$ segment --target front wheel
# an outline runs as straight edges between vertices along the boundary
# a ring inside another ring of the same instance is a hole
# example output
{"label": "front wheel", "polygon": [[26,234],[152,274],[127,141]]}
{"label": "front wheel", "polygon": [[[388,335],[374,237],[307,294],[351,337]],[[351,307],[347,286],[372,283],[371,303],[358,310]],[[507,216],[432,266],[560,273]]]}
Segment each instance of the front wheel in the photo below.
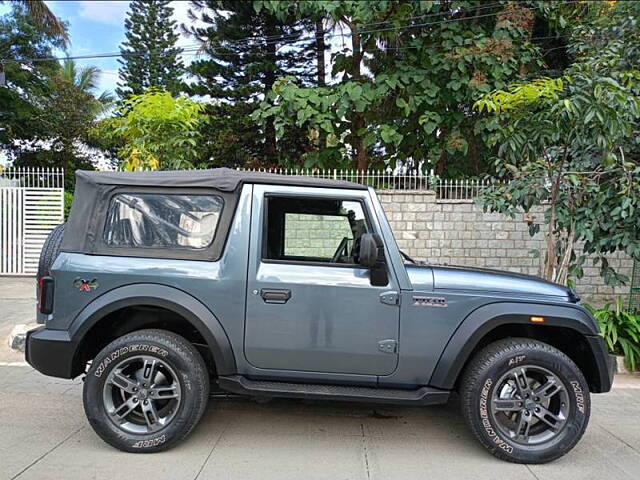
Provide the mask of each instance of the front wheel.
{"label": "front wheel", "polygon": [[575,446],[582,436],[588,423],[590,412],[590,400],[588,386],[580,370],[570,358],[550,345],[530,339],[513,338],[495,342],[482,349],[470,362],[463,375],[460,387],[463,412],[466,421],[477,438],[492,454],[501,459],[517,463],[545,463],[561,457]]}
{"label": "front wheel", "polygon": [[85,379],[83,395],[85,412],[92,427],[101,438],[118,449],[130,452],[155,452],[168,449],[187,436],[199,421],[207,405],[209,386],[208,374],[203,359],[194,347],[182,337],[168,331],[148,329],[131,333],[117,339],[104,348],[95,358]]}

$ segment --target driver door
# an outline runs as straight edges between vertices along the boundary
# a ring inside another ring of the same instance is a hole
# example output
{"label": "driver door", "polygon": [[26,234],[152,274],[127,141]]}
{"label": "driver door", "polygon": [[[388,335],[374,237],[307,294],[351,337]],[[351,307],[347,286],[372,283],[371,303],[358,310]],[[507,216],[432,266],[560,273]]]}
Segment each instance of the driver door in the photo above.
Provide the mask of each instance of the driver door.
{"label": "driver door", "polygon": [[284,187],[256,185],[254,189],[245,332],[245,357],[251,365],[261,369],[368,375],[388,375],[394,371],[398,362],[396,348],[389,348],[398,337],[399,321],[399,306],[382,303],[380,294],[398,290],[395,277],[389,272],[389,283],[385,286],[371,286],[368,269],[354,263],[354,246],[362,233],[379,231],[368,206],[368,192],[297,187]]}

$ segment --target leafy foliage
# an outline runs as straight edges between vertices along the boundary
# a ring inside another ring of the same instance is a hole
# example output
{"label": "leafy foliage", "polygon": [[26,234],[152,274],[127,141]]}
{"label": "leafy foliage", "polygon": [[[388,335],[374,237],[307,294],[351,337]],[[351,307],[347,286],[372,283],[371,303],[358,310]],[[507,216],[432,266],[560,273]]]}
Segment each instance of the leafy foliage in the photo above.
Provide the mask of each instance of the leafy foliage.
{"label": "leafy foliage", "polygon": [[481,112],[485,109],[490,112],[500,113],[514,110],[520,108],[533,106],[536,102],[546,100],[556,100],[564,88],[564,83],[562,78],[555,79],[546,77],[542,77],[526,83],[517,83],[509,85],[507,91],[498,90],[490,93],[484,96],[473,105]]}
{"label": "leafy foliage", "polygon": [[595,309],[587,305],[587,307],[597,320],[601,334],[604,338],[610,353],[624,355],[626,364],[631,370],[635,370],[640,360],[640,316],[632,314],[624,309],[622,299],[618,297],[613,308],[611,304],[607,304],[601,309]]}
{"label": "leafy foliage", "polygon": [[[223,109],[222,103],[234,104],[234,114],[224,122],[231,126],[229,121],[236,119],[240,122],[236,129],[240,132],[244,131],[246,119],[239,118],[235,113],[251,114],[270,91],[279,76],[294,74],[304,82],[310,77],[308,42],[300,42],[282,49],[284,43],[288,44],[299,40],[303,32],[303,23],[288,15],[278,18],[266,11],[257,11],[253,2],[239,2],[227,0],[193,0],[192,14],[198,17],[204,26],[189,26],[189,32],[201,45],[202,53],[208,57],[196,60],[188,67],[194,81],[185,87],[189,94],[212,97],[215,106],[210,110]],[[254,127],[252,137],[238,135],[228,157],[221,148],[211,160],[216,165],[233,163],[239,161],[236,165],[268,166],[277,164],[281,159],[298,156],[304,148],[304,135],[292,135],[289,142],[277,143],[273,121],[267,120],[260,129]],[[217,137],[213,123],[204,126],[203,134],[205,138]],[[286,42],[277,40],[282,37],[286,38]]]}
{"label": "leafy foliage", "polygon": [[[564,79],[543,79],[518,84],[505,91],[488,94],[476,104],[477,108],[494,112],[500,123],[489,139],[490,144],[497,146],[496,173],[508,182],[484,194],[484,205],[488,209],[513,215],[518,211],[544,210],[547,246],[543,256],[543,277],[563,283],[582,276],[586,256],[591,255],[600,266],[603,279],[611,286],[629,281],[610,266],[607,255],[620,250],[636,259],[640,259],[640,134],[640,40],[637,34],[640,4],[619,1],[606,19],[598,18],[592,27],[584,25],[576,28],[571,49],[577,59],[566,71]],[[540,229],[540,221],[531,221],[530,232],[534,236]],[[599,34],[588,33],[596,27]],[[579,242],[582,251],[576,253]]]}
{"label": "leafy foliage", "polygon": [[[328,147],[328,151],[313,151],[306,155],[306,165],[327,167],[329,162],[345,161],[362,168],[371,165],[379,166],[396,161],[415,166],[424,161],[444,176],[457,176],[486,171],[483,161],[485,147],[484,138],[496,124],[472,110],[471,105],[484,93],[502,87],[543,65],[538,48],[530,41],[535,9],[507,2],[487,6],[476,2],[341,1],[331,2],[295,2],[298,16],[322,15],[350,30],[352,44],[333,57],[333,75],[342,80],[326,87],[307,87],[295,83],[292,78],[281,79],[270,98],[254,116],[260,123],[275,117],[277,131],[281,132],[292,126],[325,132],[336,140],[337,147]],[[272,10],[291,9],[291,5],[280,2],[260,2]],[[388,28],[367,27],[378,24]]]}
{"label": "leafy foliage", "polygon": [[6,75],[7,87],[0,87],[0,147],[7,152],[12,160],[20,153],[23,142],[40,138],[46,135],[46,126],[40,121],[47,109],[47,97],[51,91],[51,85],[48,79],[60,70],[59,62],[34,62],[23,64],[10,61],[15,59],[51,56],[53,48],[62,46],[55,37],[44,32],[32,19],[25,8],[15,3],[11,12],[0,18],[0,58],[8,59],[3,68]]}
{"label": "leafy foliage", "polygon": [[117,111],[117,116],[102,121],[98,128],[99,132],[109,138],[119,141],[122,145],[118,152],[124,170],[165,169],[191,168],[198,155],[198,145],[200,138],[199,128],[206,118],[203,105],[183,96],[173,97],[170,92],[151,88],[143,94],[130,96]]}
{"label": "leafy foliage", "polygon": [[[14,3],[24,8],[28,14],[31,21],[40,31],[58,40],[64,46],[68,46],[69,40],[67,29],[65,24],[56,17],[46,4],[44,0],[14,0]],[[1,0],[0,4],[4,3],[4,0]]]}
{"label": "leafy foliage", "polygon": [[173,11],[169,0],[134,0],[130,5],[130,9],[125,20],[126,40],[119,49],[124,58],[117,60],[122,64],[119,73],[124,82],[118,84],[117,94],[122,98],[126,98],[129,94],[140,94],[150,87],[157,87],[175,94],[179,93],[181,86],[181,77],[185,71],[180,56],[182,50],[175,46],[179,36],[176,31],[176,21],[171,19]]}
{"label": "leafy foliage", "polygon": [[96,119],[112,101],[110,95],[97,92],[99,70],[94,67],[78,68],[74,61],[23,61],[23,59],[51,57],[53,48],[62,48],[64,43],[58,34],[45,29],[33,19],[31,10],[16,2],[11,12],[0,19],[0,58],[9,59],[4,66],[8,83],[6,88],[0,88],[0,146],[16,165],[35,166],[56,166],[65,168],[67,189],[73,185],[73,171],[77,168],[93,168],[89,154],[85,144]]}
{"label": "leafy foliage", "polygon": [[81,144],[87,140],[89,131],[93,128],[97,117],[101,114],[112,104],[113,100],[110,94],[103,92],[96,98],[93,93],[97,90],[99,71],[96,67],[88,67],[78,68],[73,60],[65,60],[60,71],[51,77],[50,82],[52,88],[47,100],[47,109],[42,118],[47,131],[46,140],[53,154],[53,165],[60,166],[65,169],[66,183],[69,187],[73,184],[75,168],[92,168],[89,156]]}
{"label": "leafy foliage", "polygon": [[65,221],[68,219],[72,204],[74,195],[72,191],[66,190],[64,192],[64,217]]}

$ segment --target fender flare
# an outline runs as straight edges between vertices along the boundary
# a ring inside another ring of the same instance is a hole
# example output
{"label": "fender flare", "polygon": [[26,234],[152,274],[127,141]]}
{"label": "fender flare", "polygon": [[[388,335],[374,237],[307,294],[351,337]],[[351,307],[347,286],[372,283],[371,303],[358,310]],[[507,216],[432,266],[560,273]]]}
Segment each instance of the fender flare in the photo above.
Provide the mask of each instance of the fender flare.
{"label": "fender flare", "polygon": [[[445,347],[432,374],[429,385],[439,388],[452,389],[460,373],[476,346],[487,333],[499,326],[509,324],[535,325],[536,329],[551,326],[569,328],[583,335],[593,336],[598,334],[598,328],[591,316],[582,308],[574,305],[568,306],[529,303],[499,302],[483,306],[470,313],[457,328]],[[530,316],[537,316],[544,317],[545,321],[543,325],[530,323]]]}
{"label": "fender flare", "polygon": [[86,335],[91,331],[92,327],[106,315],[122,308],[139,305],[160,307],[174,312],[187,319],[206,341],[209,347],[215,363],[217,373],[221,375],[236,374],[235,359],[231,345],[225,330],[212,312],[199,300],[179,289],[159,284],[133,284],[113,289],[97,298],[85,307],[76,317],[68,329],[72,341],[76,346],[76,355]]}

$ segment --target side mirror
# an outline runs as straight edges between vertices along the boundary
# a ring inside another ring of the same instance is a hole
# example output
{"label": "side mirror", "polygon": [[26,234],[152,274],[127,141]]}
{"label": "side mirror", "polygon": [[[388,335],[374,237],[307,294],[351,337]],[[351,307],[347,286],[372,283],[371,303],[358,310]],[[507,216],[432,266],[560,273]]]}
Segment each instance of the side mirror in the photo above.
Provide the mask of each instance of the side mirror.
{"label": "side mirror", "polygon": [[366,233],[361,236],[359,248],[358,263],[362,266],[370,269],[370,281],[373,286],[383,286],[388,284],[388,279],[384,251],[384,245],[381,237],[377,234]]}
{"label": "side mirror", "polygon": [[360,241],[359,256],[358,261],[361,266],[368,268],[373,268],[378,260],[378,243],[374,237],[374,234],[366,233],[361,236]]}

